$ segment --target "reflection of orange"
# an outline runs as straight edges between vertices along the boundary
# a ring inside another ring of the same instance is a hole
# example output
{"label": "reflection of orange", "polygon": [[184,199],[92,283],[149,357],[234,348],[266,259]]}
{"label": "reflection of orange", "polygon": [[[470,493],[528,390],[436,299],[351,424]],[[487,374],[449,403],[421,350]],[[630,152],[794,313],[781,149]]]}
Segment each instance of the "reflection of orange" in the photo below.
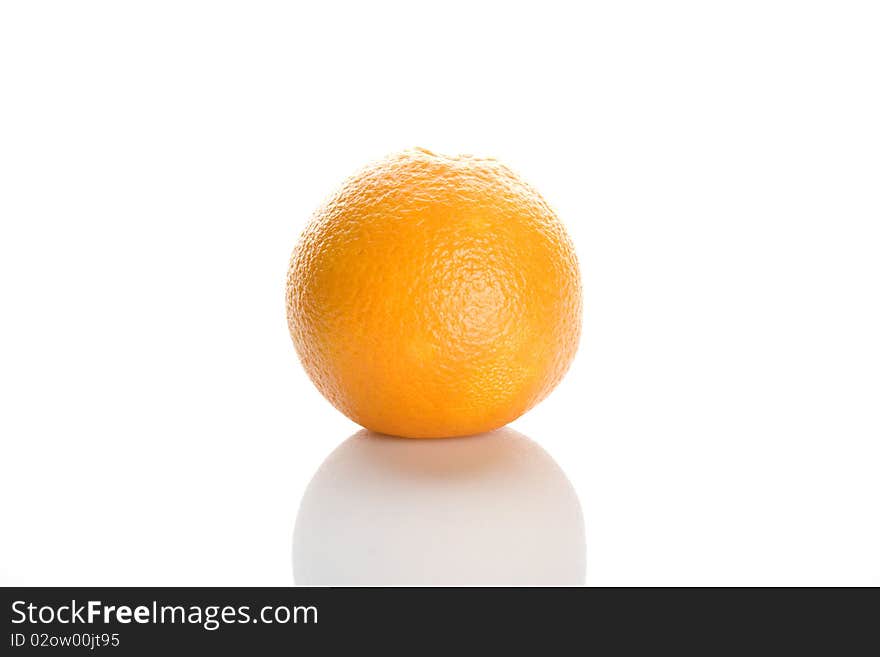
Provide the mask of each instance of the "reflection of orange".
{"label": "reflection of orange", "polygon": [[416,438],[466,435],[491,430],[512,421],[544,398],[562,378],[576,350],[580,331],[580,282],[574,251],[561,223],[537,193],[498,161],[467,156],[444,157],[420,149],[399,154],[369,166],[348,180],[317,212],[294,251],[287,280],[288,325],[304,367],[316,386],[339,410],[358,423],[377,432]]}

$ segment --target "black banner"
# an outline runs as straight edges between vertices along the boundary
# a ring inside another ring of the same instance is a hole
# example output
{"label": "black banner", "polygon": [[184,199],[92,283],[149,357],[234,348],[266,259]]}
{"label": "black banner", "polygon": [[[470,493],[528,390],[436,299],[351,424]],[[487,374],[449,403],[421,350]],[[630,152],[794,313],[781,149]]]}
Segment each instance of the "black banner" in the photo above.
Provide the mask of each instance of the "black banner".
{"label": "black banner", "polygon": [[583,652],[591,647],[623,652],[650,647],[700,648],[707,655],[723,649],[788,651],[796,644],[828,649],[829,654],[859,654],[871,645],[876,654],[877,590],[735,589],[414,589],[206,588],[2,588],[4,629],[3,654],[76,652],[113,655],[174,654],[220,650],[237,654],[286,654],[307,648],[325,652],[358,646],[371,652],[397,646],[412,652],[445,649],[471,652],[478,642],[499,649],[505,645],[533,646],[541,652]]}

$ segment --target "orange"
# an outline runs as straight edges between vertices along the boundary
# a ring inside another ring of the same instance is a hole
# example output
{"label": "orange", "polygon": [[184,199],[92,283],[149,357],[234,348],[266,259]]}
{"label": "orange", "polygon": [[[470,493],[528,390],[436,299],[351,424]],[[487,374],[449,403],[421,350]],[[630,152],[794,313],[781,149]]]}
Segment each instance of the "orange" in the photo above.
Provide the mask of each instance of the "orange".
{"label": "orange", "polygon": [[306,372],[323,395],[346,416],[374,432],[414,438],[448,437],[475,434],[498,428],[520,416],[548,395],[564,375],[575,353],[580,335],[581,285],[573,246],[557,216],[534,189],[498,161],[470,156],[448,157],[418,149],[397,154],[366,167],[348,180],[316,212],[292,254],[287,281],[287,316],[291,336]]}

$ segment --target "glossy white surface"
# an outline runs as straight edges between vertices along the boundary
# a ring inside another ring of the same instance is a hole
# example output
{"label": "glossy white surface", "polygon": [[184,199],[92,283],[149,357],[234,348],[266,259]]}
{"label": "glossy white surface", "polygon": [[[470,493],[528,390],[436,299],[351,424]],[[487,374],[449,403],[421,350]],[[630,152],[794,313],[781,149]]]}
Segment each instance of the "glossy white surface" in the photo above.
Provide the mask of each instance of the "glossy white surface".
{"label": "glossy white surface", "polygon": [[479,436],[444,440],[410,440],[391,438],[362,431],[349,438],[326,459],[310,482],[299,509],[293,543],[293,564],[297,585],[522,585],[583,585],[585,572],[585,546],[583,516],[574,490],[560,468],[539,445],[510,428]]}
{"label": "glossy white surface", "polygon": [[[587,585],[880,584],[880,38],[880,4],[866,1],[609,2],[231,2],[164,0],[141,2],[0,2],[0,583],[124,585],[290,585],[293,524],[307,484],[331,451],[358,429],[323,400],[299,366],[286,329],[283,288],[290,250],[312,211],[352,170],[388,152],[412,146],[496,156],[521,173],[554,205],[576,244],[585,286],[583,343],[568,375],[548,398],[512,426],[541,444],[565,472],[580,499],[587,536]],[[517,487],[503,479],[495,497],[485,485],[474,491],[500,508]]]}

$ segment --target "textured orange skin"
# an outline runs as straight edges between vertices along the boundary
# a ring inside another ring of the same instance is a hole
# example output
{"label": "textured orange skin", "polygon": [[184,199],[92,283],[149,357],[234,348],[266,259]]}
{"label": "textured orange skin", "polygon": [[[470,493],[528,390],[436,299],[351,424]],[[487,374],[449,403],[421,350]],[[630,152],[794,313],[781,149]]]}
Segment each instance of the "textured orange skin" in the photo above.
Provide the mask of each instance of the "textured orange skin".
{"label": "textured orange skin", "polygon": [[550,393],[565,374],[576,351],[581,325],[581,286],[574,249],[560,221],[536,191],[497,161],[466,156],[450,158],[419,149],[400,153],[365,168],[350,179],[316,212],[292,255],[287,282],[287,318],[293,342],[310,379],[335,407],[360,425],[380,433],[413,438],[449,437],[475,434],[498,428],[519,417]]}

